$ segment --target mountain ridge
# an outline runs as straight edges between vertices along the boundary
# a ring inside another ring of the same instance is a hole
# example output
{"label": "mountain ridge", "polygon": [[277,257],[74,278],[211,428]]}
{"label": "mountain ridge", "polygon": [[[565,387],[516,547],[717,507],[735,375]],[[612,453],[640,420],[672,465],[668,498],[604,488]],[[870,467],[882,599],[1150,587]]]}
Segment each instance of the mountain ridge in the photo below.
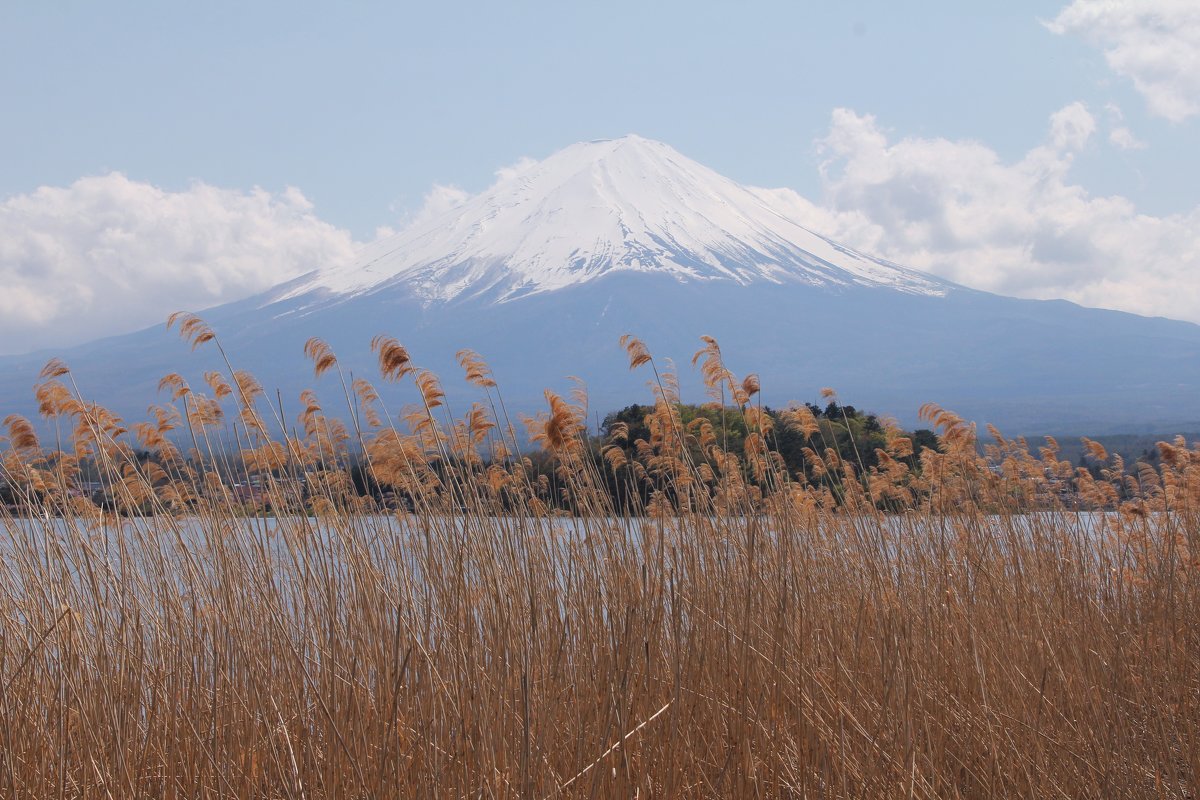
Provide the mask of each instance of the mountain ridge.
{"label": "mountain ridge", "polygon": [[[836,387],[848,403],[914,423],[918,406],[929,400],[1011,433],[1197,429],[1200,386],[1200,325],[1083,307],[1064,301],[1021,300],[974,290],[859,253],[805,228],[756,193],[649,139],[625,137],[577,145],[520,168],[450,210],[366,248],[354,265],[312,272],[259,295],[202,312],[239,368],[249,369],[286,406],[314,381],[302,347],[311,335],[328,340],[348,373],[370,378],[376,370],[368,344],[377,333],[391,334],[405,344],[417,363],[441,374],[449,402],[479,399],[462,381],[453,355],[463,347],[478,351],[492,363],[510,408],[535,411],[547,386],[568,391],[567,375],[586,379],[596,411],[608,411],[647,397],[646,375],[629,372],[617,339],[628,332],[644,339],[656,357],[687,365],[703,334],[718,338],[731,370],[759,373],[766,403],[815,400],[824,386]],[[186,345],[157,327],[61,351],[86,395],[130,419],[142,417],[163,374],[180,371],[201,388],[204,370],[222,367],[212,352],[189,353]],[[36,415],[31,389],[45,355],[0,358],[0,410]],[[679,371],[684,398],[702,401],[705,389],[687,366]],[[412,401],[410,387],[388,394],[399,403]]]}

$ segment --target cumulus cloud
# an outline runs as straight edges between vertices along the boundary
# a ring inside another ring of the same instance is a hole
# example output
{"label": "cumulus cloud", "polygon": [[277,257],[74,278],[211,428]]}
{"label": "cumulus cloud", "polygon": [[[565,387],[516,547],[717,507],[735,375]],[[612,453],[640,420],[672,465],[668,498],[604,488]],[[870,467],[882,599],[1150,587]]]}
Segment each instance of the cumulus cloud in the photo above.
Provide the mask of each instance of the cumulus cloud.
{"label": "cumulus cloud", "polygon": [[470,193],[456,186],[435,184],[424,197],[422,205],[409,224],[418,225],[436,218],[459,206],[471,197]]}
{"label": "cumulus cloud", "polygon": [[[376,231],[378,240],[434,220],[460,206],[472,197],[472,193],[452,184],[435,184],[424,196],[418,209],[403,216],[398,229],[381,228]],[[512,164],[498,169],[494,172],[495,180],[490,188],[519,176],[541,162],[533,158],[523,157]]]}
{"label": "cumulus cloud", "polygon": [[498,183],[509,180],[518,176],[540,163],[538,160],[528,157],[523,157],[511,165],[496,170],[495,175]]}
{"label": "cumulus cloud", "polygon": [[1075,34],[1103,50],[1108,65],[1116,73],[1131,80],[1153,113],[1177,122],[1200,113],[1200,4],[1193,0],[1075,0],[1046,25],[1049,29],[1060,34]]}
{"label": "cumulus cloud", "polygon": [[244,297],[316,268],[350,260],[356,248],[349,233],[316,218],[311,203],[295,188],[275,194],[258,188],[245,193],[198,183],[183,191],[169,192],[116,173],[83,178],[65,187],[45,187],[0,201],[0,353],[22,352],[42,347],[67,345],[162,322],[172,310],[201,308]]}
{"label": "cumulus cloud", "polygon": [[1124,114],[1120,107],[1114,103],[1108,102],[1105,106],[1110,125],[1108,139],[1111,144],[1122,150],[1133,150],[1144,149],[1147,145],[1137,137],[1129,128],[1124,125]]}
{"label": "cumulus cloud", "polygon": [[1096,121],[1083,103],[1075,102],[1053,113],[1050,118],[1050,139],[1053,146],[1061,150],[1078,150],[1083,148],[1096,130]]}
{"label": "cumulus cloud", "polygon": [[1144,149],[1147,145],[1137,138],[1130,129],[1124,126],[1119,126],[1112,129],[1109,134],[1109,141],[1115,146],[1123,150],[1131,150]]}
{"label": "cumulus cloud", "polygon": [[892,142],[873,116],[836,109],[828,134],[817,143],[825,158],[821,168],[823,196],[819,205],[786,190],[763,192],[809,227],[850,246],[978,288],[1030,298],[1065,298],[1088,305],[1200,321],[1200,209],[1159,217],[1139,213],[1132,201],[1120,196],[1094,196],[1069,179],[1073,156],[1088,143],[1096,128],[1092,115],[1081,104],[1073,104],[1051,115],[1045,142],[1031,149],[1019,161],[1007,162],[984,143],[933,138],[903,138]]}
{"label": "cumulus cloud", "polygon": [[[377,230],[377,238],[384,238],[433,220],[460,206],[473,196],[470,192],[452,184],[434,184],[432,188],[425,194],[417,211],[402,218],[400,229],[382,228]],[[517,177],[541,162],[528,157],[522,157],[513,164],[497,169],[494,174],[495,180],[492,186]]]}

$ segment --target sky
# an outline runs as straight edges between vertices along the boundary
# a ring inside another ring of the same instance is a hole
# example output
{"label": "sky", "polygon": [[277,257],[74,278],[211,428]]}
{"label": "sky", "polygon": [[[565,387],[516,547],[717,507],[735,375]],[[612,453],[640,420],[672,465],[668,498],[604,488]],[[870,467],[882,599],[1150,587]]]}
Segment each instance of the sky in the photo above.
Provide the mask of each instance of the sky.
{"label": "sky", "polygon": [[1021,297],[1054,298],[1200,322],[1200,3],[1190,0],[1060,0],[1041,2],[675,2],[347,3],[10,2],[0,11],[0,354],[59,347],[160,323],[171,312],[237,300],[309,270],[350,260],[357,249],[457,193],[483,191],[499,170],[524,158],[541,158],[574,142],[634,133],[660,140],[740,183],[776,190],[778,201],[812,228],[852,246],[971,286]]}

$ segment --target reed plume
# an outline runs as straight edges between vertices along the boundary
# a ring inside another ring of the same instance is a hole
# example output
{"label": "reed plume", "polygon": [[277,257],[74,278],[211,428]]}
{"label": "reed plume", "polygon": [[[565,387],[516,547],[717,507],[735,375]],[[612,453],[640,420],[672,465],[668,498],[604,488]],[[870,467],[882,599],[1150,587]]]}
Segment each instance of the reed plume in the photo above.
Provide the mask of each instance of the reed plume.
{"label": "reed plume", "polygon": [[[0,466],[0,795],[18,797],[1128,797],[1196,797],[1200,767],[1200,448],[1175,438],[1134,463],[1090,440],[1075,464],[1053,438],[1032,446],[930,404],[919,413],[940,434],[935,447],[884,417],[867,438],[861,417],[808,405],[772,406],[754,374],[736,380],[713,337],[692,358],[714,402],[685,406],[675,374],[630,335],[619,342],[631,368],[652,368],[649,404],[607,420],[603,437],[588,432],[587,392],[545,393],[546,409],[526,421],[527,439],[512,435],[496,377],[473,350],[456,354],[469,386],[486,397],[457,416],[437,375],[417,367],[398,340],[380,335],[370,343],[385,382],[413,378],[415,402],[393,409],[364,378],[343,386],[352,419],[340,419],[311,388],[300,393],[295,427],[261,421],[263,386],[231,361],[193,389],[179,372],[166,375],[145,418],[128,423],[79,393],[61,362],[48,363],[34,392],[44,421],[4,417]],[[316,378],[343,367],[321,339],[304,344]],[[193,348],[217,338],[194,314],[171,318]]]}
{"label": "reed plume", "polygon": [[337,365],[337,359],[329,345],[319,337],[312,337],[305,342],[304,349],[304,355],[314,363],[314,377],[318,378],[330,369]]}

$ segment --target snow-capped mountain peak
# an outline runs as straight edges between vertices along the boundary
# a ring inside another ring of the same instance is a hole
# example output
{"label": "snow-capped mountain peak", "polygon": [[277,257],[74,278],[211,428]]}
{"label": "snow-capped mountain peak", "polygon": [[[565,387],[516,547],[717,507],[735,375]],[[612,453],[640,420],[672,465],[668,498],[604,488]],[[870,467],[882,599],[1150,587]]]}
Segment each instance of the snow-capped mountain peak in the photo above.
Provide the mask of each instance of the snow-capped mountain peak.
{"label": "snow-capped mountain peak", "polygon": [[321,291],[340,296],[403,288],[430,303],[471,296],[498,302],[587,282],[613,272],[665,273],[681,281],[785,282],[832,286],[882,286],[910,293],[942,295],[951,286],[937,279],[845,248],[811,231],[769,200],[771,195],[743,187],[661,143],[631,134],[622,138],[576,143],[542,160],[506,170],[494,185],[446,212],[369,245],[348,265],[318,271],[293,284],[274,300]]}
{"label": "snow-capped mountain peak", "polygon": [[[934,400],[969,418],[1023,431],[1103,431],[1096,424],[1195,426],[1195,398],[1200,385],[1200,326],[1051,302],[1015,299],[967,289],[845,249],[803,226],[804,206],[786,191],[744,188],[655,141],[628,137],[574,145],[544,159],[505,170],[490,188],[363,251],[355,264],[309,274],[264,294],[202,312],[238,364],[287,399],[314,385],[304,343],[319,335],[338,355],[341,370],[370,380],[377,367],[368,343],[381,332],[397,336],[423,367],[442,375],[455,408],[480,399],[476,387],[463,383],[455,353],[468,346],[484,354],[511,408],[529,412],[544,407],[544,390],[576,375],[587,383],[589,408],[602,413],[645,397],[645,370],[631,371],[617,343],[628,332],[643,338],[665,369],[672,358],[685,363],[702,335],[716,337],[729,364],[759,374],[766,398],[775,403],[816,398],[817,386],[833,386],[858,405],[916,421],[919,405]],[[106,407],[138,419],[164,372],[174,371],[187,346],[156,328],[64,352],[75,379]],[[0,360],[0,405],[35,418],[37,406],[28,388],[46,361],[41,354]],[[684,398],[704,398],[701,376],[686,367],[676,372]],[[222,362],[212,350],[194,355],[192,381]],[[413,397],[410,385],[389,387],[389,403]]]}

